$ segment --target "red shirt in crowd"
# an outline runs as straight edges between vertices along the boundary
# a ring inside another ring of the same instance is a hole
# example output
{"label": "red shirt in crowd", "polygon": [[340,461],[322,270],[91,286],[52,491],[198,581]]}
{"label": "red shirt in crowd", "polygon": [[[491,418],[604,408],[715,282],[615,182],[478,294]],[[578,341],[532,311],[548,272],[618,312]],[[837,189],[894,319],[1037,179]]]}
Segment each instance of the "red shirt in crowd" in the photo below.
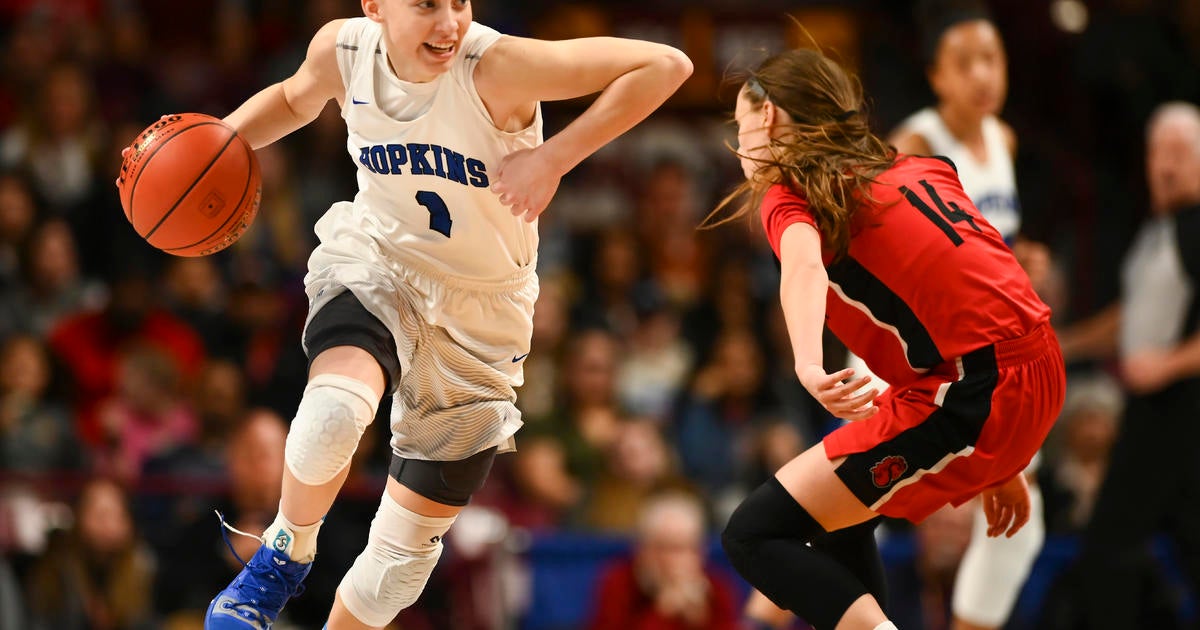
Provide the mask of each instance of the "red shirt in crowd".
{"label": "red shirt in crowd", "polygon": [[596,630],[737,630],[739,614],[734,589],[723,577],[710,570],[705,571],[709,583],[707,621],[702,625],[691,625],[681,619],[665,617],[658,609],[653,595],[641,587],[632,560],[625,560],[607,570],[601,577],[595,605],[595,611],[590,628]]}

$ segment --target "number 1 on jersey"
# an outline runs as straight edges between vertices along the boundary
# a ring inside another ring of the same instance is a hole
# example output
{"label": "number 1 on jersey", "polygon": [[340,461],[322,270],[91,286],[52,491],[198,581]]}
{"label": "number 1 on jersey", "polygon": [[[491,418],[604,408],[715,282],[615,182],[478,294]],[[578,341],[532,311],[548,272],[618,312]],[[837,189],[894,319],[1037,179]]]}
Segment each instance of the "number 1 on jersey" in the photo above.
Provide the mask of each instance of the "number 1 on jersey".
{"label": "number 1 on jersey", "polygon": [[430,191],[417,191],[416,196],[416,201],[430,212],[429,228],[445,236],[450,237],[452,222],[449,210],[443,199],[437,193]]}

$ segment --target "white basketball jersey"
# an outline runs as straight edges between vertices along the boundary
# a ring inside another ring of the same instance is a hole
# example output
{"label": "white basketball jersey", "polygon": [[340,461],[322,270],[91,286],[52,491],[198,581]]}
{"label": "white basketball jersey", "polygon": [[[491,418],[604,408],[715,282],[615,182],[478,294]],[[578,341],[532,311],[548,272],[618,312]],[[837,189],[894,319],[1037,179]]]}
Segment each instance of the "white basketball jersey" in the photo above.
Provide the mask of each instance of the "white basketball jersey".
{"label": "white basketball jersey", "polygon": [[540,107],[531,126],[516,132],[497,130],[473,83],[473,72],[484,51],[502,36],[497,31],[473,22],[462,40],[452,69],[428,83],[409,83],[398,78],[391,69],[381,25],[366,18],[347,19],[337,38],[337,59],[346,90],[342,111],[348,130],[347,149],[357,165],[359,189],[353,204],[336,204],[316,226],[322,243],[347,236],[347,231],[369,234],[379,251],[359,253],[363,256],[381,255],[402,261],[415,259],[423,266],[454,277],[485,281],[510,277],[516,270],[535,264],[538,244],[537,224],[513,216],[490,189],[502,158],[515,150],[534,148],[543,140]]}
{"label": "white basketball jersey", "polygon": [[983,131],[987,160],[981,163],[950,131],[935,108],[924,108],[901,123],[901,130],[919,134],[926,140],[932,154],[950,158],[954,163],[965,192],[988,222],[992,224],[1011,246],[1020,229],[1020,216],[1013,163],[1000,122],[992,115],[983,120]]}

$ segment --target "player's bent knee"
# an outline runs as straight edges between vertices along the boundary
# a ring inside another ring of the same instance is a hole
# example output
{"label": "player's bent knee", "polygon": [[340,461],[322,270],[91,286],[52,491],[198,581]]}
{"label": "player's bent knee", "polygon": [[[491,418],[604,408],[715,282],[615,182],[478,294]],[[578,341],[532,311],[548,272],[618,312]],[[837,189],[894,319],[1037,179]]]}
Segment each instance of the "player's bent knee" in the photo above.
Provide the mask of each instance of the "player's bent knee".
{"label": "player's bent knee", "polygon": [[454,517],[430,517],[419,515],[403,507],[385,493],[371,528],[367,547],[357,558],[337,589],[347,610],[356,618],[367,625],[378,627],[388,625],[400,611],[414,603],[421,593],[441,554],[443,547],[441,539],[454,521]]}
{"label": "player's bent knee", "polygon": [[458,506],[466,506],[472,494],[482,488],[488,476],[497,453],[497,447],[492,447],[459,461],[432,461],[409,459],[394,455],[388,472],[395,480],[423,497],[445,505]]}
{"label": "player's bent knee", "polygon": [[777,479],[771,478],[750,494],[733,513],[722,533],[722,545],[733,565],[745,574],[744,565],[754,561],[758,546],[762,541],[772,538],[791,538],[809,542],[826,531],[788,492]]}
{"label": "player's bent knee", "polygon": [[374,418],[379,402],[378,397],[372,388],[359,380],[334,374],[321,374],[312,378],[307,385],[288,434],[285,450],[285,460],[289,470],[300,482],[309,485],[322,485],[333,480],[350,461],[366,428]]}

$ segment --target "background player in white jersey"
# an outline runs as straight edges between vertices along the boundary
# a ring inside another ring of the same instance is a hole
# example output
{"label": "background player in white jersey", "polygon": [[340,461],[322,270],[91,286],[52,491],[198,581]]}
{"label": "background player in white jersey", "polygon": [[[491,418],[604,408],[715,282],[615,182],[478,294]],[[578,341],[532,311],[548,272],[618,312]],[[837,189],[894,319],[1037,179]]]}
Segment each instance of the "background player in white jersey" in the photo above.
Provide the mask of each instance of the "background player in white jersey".
{"label": "background player in white jersey", "polygon": [[[234,581],[211,602],[205,624],[210,629],[270,628],[287,600],[299,590],[315,556],[317,531],[345,479],[348,463],[383,394],[393,394],[393,460],[386,489],[364,550],[340,584],[327,625],[331,629],[383,627],[418,597],[442,550],[441,539],[473,492],[481,486],[497,451],[509,450],[520,421],[513,388],[522,382],[522,361],[529,351],[532,308],[536,295],[537,221],[567,170],[650,114],[690,76],[691,64],[684,54],[667,46],[633,40],[597,38],[552,42],[504,36],[472,21],[472,7],[464,0],[361,0],[365,18],[332,21],[314,35],[304,62],[293,76],[256,94],[226,118],[255,149],[270,144],[313,120],[331,99],[338,101],[349,130],[347,149],[357,164],[360,190],[353,202],[335,204],[316,226],[320,243],[311,256],[305,282],[311,308],[303,339],[310,361],[309,380],[288,436],[280,512],[263,534],[264,544]],[[538,101],[577,97],[602,92],[584,113],[543,145]]]}
{"label": "background player in white jersey", "polygon": [[[984,217],[1001,233],[1038,287],[1040,270],[1048,267],[1048,254],[1043,245],[1020,238],[1020,211],[1013,165],[1017,139],[1011,128],[998,117],[1007,93],[1007,68],[1003,42],[984,4],[976,0],[936,0],[920,4],[928,80],[938,100],[934,106],[924,108],[902,122],[891,140],[901,153],[946,156],[954,162],[964,189]],[[1025,473],[1030,486],[1031,514],[1029,525],[1012,537],[988,537],[982,506],[976,501],[973,534],[957,575],[952,603],[954,630],[974,630],[1001,627],[1009,615],[1044,541],[1043,501],[1031,467]]]}

